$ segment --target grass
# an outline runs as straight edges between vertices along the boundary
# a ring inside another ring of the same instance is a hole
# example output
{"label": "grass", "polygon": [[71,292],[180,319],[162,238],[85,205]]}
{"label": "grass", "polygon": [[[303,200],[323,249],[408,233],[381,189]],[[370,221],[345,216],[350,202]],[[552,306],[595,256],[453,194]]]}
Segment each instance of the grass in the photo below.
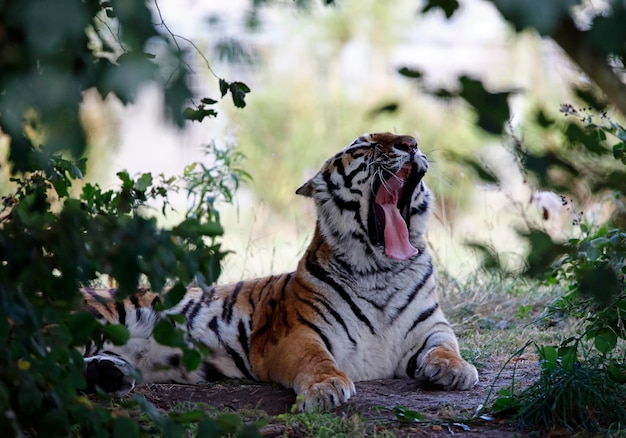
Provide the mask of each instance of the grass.
{"label": "grass", "polygon": [[439,285],[441,306],[455,329],[463,356],[479,368],[491,365],[504,363],[512,354],[531,339],[540,344],[557,344],[567,336],[575,331],[575,321],[565,319],[548,324],[537,323],[548,305],[564,291],[557,287],[548,287],[526,279],[501,278],[492,273],[482,272],[460,281],[444,273],[439,274]]}

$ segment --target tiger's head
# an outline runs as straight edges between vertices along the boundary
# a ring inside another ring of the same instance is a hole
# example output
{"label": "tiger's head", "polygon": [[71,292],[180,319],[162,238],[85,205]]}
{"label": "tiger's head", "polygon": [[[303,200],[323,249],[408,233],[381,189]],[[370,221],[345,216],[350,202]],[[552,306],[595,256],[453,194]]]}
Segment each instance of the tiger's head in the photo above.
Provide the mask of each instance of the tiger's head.
{"label": "tiger's head", "polygon": [[376,133],[361,136],[343,150],[326,161],[319,172],[297,190],[297,194],[313,198],[316,204],[318,217],[317,223],[319,231],[328,243],[352,261],[361,254],[371,259],[401,261],[410,259],[424,249],[423,236],[433,196],[422,181],[428,167],[427,159],[419,149],[416,141],[412,136],[387,133]]}

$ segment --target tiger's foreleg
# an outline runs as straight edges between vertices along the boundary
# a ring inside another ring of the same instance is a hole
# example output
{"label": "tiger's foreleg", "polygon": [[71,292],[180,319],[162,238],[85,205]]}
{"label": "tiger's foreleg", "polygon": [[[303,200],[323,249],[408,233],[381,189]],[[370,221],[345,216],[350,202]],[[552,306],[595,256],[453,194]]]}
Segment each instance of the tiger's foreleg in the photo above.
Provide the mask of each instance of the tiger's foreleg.
{"label": "tiger's foreleg", "polygon": [[304,411],[327,410],[345,403],[356,391],[353,381],[343,372],[338,367],[334,359],[319,339],[306,333],[300,334],[292,334],[279,340],[275,345],[267,345],[263,354],[253,354],[251,358],[258,366],[259,374],[263,380],[277,381],[285,386],[293,388],[297,396],[298,409]]}

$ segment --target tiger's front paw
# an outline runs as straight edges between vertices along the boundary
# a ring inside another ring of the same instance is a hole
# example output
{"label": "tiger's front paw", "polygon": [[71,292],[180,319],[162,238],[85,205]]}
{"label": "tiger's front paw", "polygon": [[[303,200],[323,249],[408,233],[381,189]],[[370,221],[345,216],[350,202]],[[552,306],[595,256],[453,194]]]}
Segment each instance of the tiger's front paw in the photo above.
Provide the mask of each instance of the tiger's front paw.
{"label": "tiger's front paw", "polygon": [[301,411],[305,411],[309,412],[319,410],[324,411],[340,405],[346,402],[351,396],[356,394],[355,386],[351,379],[347,377],[338,376],[329,378],[318,383],[313,384],[298,395],[298,400],[301,400],[297,408]]}
{"label": "tiger's front paw", "polygon": [[436,347],[425,356],[422,368],[422,375],[428,381],[437,385],[441,385],[444,389],[463,390],[468,390],[475,386],[479,380],[477,371],[475,367],[464,360],[455,351],[440,347]]}

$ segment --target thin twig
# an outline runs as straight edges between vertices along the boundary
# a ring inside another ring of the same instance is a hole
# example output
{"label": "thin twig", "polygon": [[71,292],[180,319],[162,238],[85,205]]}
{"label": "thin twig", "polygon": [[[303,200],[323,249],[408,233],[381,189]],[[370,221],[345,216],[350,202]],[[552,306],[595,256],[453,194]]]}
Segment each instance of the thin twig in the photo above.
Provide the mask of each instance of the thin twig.
{"label": "thin twig", "polygon": [[[164,20],[157,0],[154,1],[155,5],[160,21],[159,25],[165,28],[167,32],[171,37],[173,42],[176,46],[179,51],[183,51],[182,50],[177,40],[178,38],[186,42],[193,47],[204,61],[208,69],[216,78],[220,79],[220,77],[216,74],[212,68],[208,59],[195,43],[189,39],[180,35],[173,33]],[[193,72],[193,70],[189,64],[184,61],[180,61],[185,64],[189,70]]]}

